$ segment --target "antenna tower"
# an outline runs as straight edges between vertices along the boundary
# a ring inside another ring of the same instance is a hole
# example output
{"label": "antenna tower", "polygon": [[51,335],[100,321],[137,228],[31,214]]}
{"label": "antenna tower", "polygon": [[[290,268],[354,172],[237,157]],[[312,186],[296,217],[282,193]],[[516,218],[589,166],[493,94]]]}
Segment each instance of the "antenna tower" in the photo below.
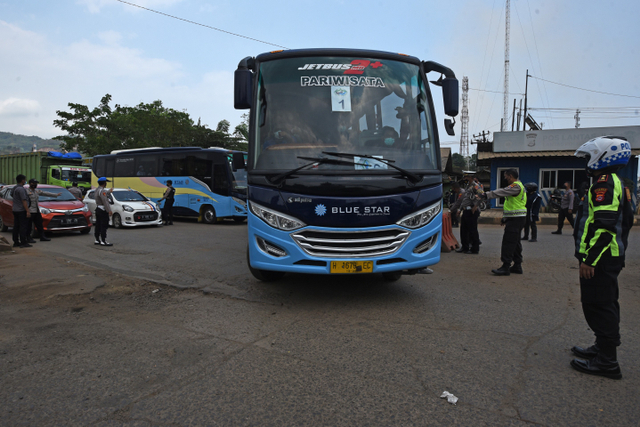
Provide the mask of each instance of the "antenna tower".
{"label": "antenna tower", "polygon": [[463,76],[462,85],[462,92],[461,129],[460,150],[460,154],[466,159],[469,155],[469,144],[468,125],[469,121],[468,106],[468,92],[469,88],[467,76]]}
{"label": "antenna tower", "polygon": [[503,117],[501,131],[506,131],[508,127],[509,103],[509,57],[510,35],[510,0],[506,0],[505,17],[505,53],[504,76],[504,87],[503,110]]}

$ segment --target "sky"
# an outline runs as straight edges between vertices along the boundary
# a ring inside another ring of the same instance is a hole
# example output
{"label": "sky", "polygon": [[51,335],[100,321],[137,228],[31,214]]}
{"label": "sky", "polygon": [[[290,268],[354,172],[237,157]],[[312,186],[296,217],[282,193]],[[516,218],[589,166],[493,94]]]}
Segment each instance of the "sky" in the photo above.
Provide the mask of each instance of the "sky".
{"label": "sky", "polygon": [[[0,0],[0,131],[47,138],[63,134],[53,123],[59,110],[69,111],[69,102],[96,107],[105,94],[112,94],[112,104],[131,106],[161,100],[164,106],[189,113],[192,119],[213,128],[224,118],[234,127],[240,123],[243,111],[233,109],[233,73],[242,58],[285,47],[289,49],[327,47],[372,49],[409,54],[424,60],[436,61],[451,68],[461,82],[464,75],[469,77],[469,138],[483,131],[499,132],[503,109],[506,0],[483,0],[448,2],[405,0],[386,1],[332,0],[319,1],[261,0],[129,0],[156,13],[115,0]],[[528,104],[532,117],[546,129],[575,127],[575,110],[580,108],[580,127],[640,125],[640,24],[640,1],[511,0],[510,7],[509,116],[514,102],[523,99],[527,69],[530,76],[528,83]],[[442,122],[444,118],[439,88],[432,86],[442,145],[458,151],[460,140],[460,115],[456,127],[456,137],[446,136]]]}

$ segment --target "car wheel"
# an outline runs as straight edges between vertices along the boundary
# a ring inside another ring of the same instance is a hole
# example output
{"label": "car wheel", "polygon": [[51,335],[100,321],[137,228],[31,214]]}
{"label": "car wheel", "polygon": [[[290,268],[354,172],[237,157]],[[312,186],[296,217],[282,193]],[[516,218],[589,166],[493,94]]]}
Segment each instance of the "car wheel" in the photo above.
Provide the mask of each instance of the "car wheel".
{"label": "car wheel", "polygon": [[213,207],[207,206],[208,207],[204,207],[202,214],[202,219],[204,223],[211,224],[217,222],[217,219],[215,211]]}
{"label": "car wheel", "polygon": [[84,235],[89,233],[91,231],[91,227],[88,227],[83,229],[79,232]]}
{"label": "car wheel", "polygon": [[394,282],[400,279],[402,275],[400,271],[395,271],[397,272],[392,272],[382,273],[382,276],[384,280],[390,282]]}
{"label": "car wheel", "polygon": [[3,222],[1,215],[0,217],[0,229],[2,232],[6,232],[8,230],[8,226],[5,225],[4,220]]}
{"label": "car wheel", "polygon": [[120,215],[116,213],[115,212],[112,216],[112,221],[113,227],[117,229],[122,228],[122,221]]}
{"label": "car wheel", "polygon": [[269,282],[277,280],[281,278],[285,275],[285,272],[256,269],[251,267],[249,255],[249,249],[247,246],[247,264],[252,275],[257,279],[264,282]]}

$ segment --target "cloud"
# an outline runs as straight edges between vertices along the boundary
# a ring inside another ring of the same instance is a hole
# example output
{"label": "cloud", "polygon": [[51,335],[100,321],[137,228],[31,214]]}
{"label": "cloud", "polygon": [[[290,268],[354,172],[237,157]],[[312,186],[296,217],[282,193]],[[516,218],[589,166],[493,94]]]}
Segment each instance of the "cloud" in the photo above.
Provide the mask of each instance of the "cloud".
{"label": "cloud", "polygon": [[38,101],[29,99],[9,98],[4,100],[0,100],[0,116],[10,117],[38,115],[42,107]]}

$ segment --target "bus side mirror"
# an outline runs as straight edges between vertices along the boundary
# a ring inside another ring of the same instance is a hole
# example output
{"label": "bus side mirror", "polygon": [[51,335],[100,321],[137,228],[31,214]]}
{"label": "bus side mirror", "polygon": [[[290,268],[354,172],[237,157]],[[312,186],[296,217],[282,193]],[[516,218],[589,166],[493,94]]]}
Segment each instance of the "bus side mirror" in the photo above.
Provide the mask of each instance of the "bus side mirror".
{"label": "bus side mirror", "polygon": [[240,152],[235,152],[234,154],[233,152],[232,166],[234,171],[241,169],[245,169],[246,167],[244,159],[244,153]]}
{"label": "bus side mirror", "polygon": [[445,114],[449,116],[454,117],[458,115],[459,105],[459,91],[458,80],[455,78],[448,77],[442,80],[443,102],[444,106]]}
{"label": "bus side mirror", "polygon": [[252,104],[253,82],[253,73],[248,69],[239,69],[234,72],[234,109],[250,109]]}

